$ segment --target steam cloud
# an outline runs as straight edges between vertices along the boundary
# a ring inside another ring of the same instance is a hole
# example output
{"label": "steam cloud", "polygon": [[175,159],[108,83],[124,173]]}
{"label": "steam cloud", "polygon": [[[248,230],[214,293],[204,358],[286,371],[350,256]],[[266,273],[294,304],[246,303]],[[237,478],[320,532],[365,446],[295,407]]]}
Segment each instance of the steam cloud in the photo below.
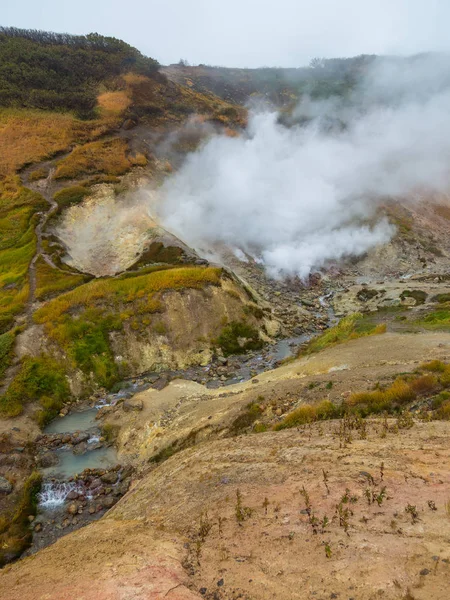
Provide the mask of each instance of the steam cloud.
{"label": "steam cloud", "polygon": [[395,59],[376,62],[350,100],[344,101],[335,98],[319,102],[304,98],[292,116],[303,119],[303,125],[283,126],[274,112],[252,112],[245,137],[231,138],[223,136],[212,137],[196,152],[190,155],[180,170],[163,184],[156,203],[151,208],[163,225],[196,249],[212,248],[225,244],[240,258],[243,252],[262,262],[272,276],[297,275],[304,278],[330,261],[352,255],[357,256],[393,237],[394,229],[385,218],[377,217],[377,208],[386,197],[413,197],[430,192],[448,192],[450,185],[450,116],[449,57],[427,55],[408,61]]}

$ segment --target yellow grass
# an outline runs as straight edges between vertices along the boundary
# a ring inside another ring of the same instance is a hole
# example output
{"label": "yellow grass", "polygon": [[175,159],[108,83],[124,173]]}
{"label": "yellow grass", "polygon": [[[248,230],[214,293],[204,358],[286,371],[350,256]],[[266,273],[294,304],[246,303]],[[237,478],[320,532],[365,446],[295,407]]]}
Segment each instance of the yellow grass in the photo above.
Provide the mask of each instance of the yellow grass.
{"label": "yellow grass", "polygon": [[37,262],[36,267],[36,277],[37,281],[36,290],[36,299],[41,300],[57,293],[67,291],[86,282],[86,278],[84,275],[73,273],[60,271],[51,267],[40,257]]}
{"label": "yellow grass", "polygon": [[75,148],[69,156],[59,162],[55,174],[55,179],[70,179],[85,175],[100,173],[104,173],[116,176],[124,174],[136,165],[144,166],[147,162],[145,156],[139,154],[134,157],[127,155],[128,147],[126,141],[119,138],[104,140],[88,143],[82,146]]}
{"label": "yellow grass", "polygon": [[106,119],[90,121],[82,121],[75,119],[71,113],[62,113],[25,109],[0,109],[0,176],[12,173],[26,164],[39,161],[51,156],[57,152],[62,151],[75,142],[82,142],[94,139],[107,131],[111,126],[111,121]]}
{"label": "yellow grass", "polygon": [[104,114],[117,113],[123,113],[127,109],[131,102],[131,100],[127,91],[117,91],[113,92],[106,92],[98,96],[98,104],[102,113]]}
{"label": "yellow grass", "polygon": [[208,285],[219,285],[220,281],[221,269],[209,267],[184,267],[180,268],[169,269],[130,278],[104,279],[92,281],[73,290],[49,302],[35,313],[35,320],[39,323],[48,323],[54,321],[75,306],[91,307],[98,301],[110,304],[116,301],[125,304],[138,300],[149,301],[154,293],[167,289],[198,288]]}

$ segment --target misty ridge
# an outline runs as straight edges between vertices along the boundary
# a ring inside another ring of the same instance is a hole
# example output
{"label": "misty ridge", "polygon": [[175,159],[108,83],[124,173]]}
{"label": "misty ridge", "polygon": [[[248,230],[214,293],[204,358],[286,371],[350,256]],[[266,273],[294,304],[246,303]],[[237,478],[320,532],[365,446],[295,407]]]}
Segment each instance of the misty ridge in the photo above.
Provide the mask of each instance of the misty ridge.
{"label": "misty ridge", "polygon": [[380,206],[387,200],[398,199],[404,202],[417,202],[433,193],[446,194],[450,188],[450,59],[449,55],[425,54],[409,59],[377,58],[347,97],[333,97],[317,100],[305,95],[289,116],[264,107],[251,107],[247,130],[239,137],[211,136],[194,152],[189,155],[180,169],[166,181],[157,193],[149,193],[146,201],[150,214],[166,228],[202,254],[215,257],[224,245],[243,261],[251,258],[263,265],[272,277],[298,276],[304,280],[311,273],[345,257],[361,255],[377,245],[389,242],[396,230],[380,212]]}

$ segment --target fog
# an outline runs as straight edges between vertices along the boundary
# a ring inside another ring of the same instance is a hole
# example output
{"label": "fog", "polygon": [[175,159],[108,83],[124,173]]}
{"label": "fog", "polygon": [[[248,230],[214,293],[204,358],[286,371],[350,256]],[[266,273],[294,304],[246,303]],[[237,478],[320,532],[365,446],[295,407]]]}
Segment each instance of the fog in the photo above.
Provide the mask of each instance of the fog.
{"label": "fog", "polygon": [[295,275],[305,279],[312,271],[347,256],[358,256],[377,245],[388,241],[396,230],[376,212],[385,198],[401,198],[410,202],[429,192],[448,192],[450,182],[450,93],[445,83],[448,78],[448,58],[429,55],[407,63],[395,61],[377,61],[349,100],[334,98],[319,102],[304,98],[292,115],[302,122],[288,127],[280,123],[278,113],[265,110],[252,110],[247,131],[237,138],[213,136],[196,152],[191,154],[178,172],[167,180],[148,209],[165,227],[201,252],[214,251],[224,244],[242,258],[242,252],[264,264],[269,274],[276,277]]}

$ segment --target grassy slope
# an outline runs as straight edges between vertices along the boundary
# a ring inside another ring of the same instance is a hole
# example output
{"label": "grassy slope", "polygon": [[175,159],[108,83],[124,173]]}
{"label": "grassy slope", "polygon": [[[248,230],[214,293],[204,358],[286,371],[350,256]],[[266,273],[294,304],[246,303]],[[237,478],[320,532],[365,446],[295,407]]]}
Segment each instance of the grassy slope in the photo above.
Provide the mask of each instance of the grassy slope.
{"label": "grassy slope", "polygon": [[[36,249],[35,227],[37,222],[36,212],[47,208],[47,203],[37,194],[23,187],[17,174],[20,169],[29,164],[37,163],[37,167],[30,174],[30,183],[48,175],[48,168],[41,168],[38,163],[65,151],[73,149],[67,156],[56,162],[55,178],[65,186],[55,198],[60,207],[59,212],[72,203],[82,201],[92,184],[103,182],[118,183],[122,175],[137,166],[145,166],[148,160],[143,154],[131,153],[126,141],[115,136],[118,128],[125,119],[158,127],[179,123],[195,113],[222,125],[234,127],[245,124],[245,111],[230,107],[227,103],[211,94],[204,95],[170,82],[156,71],[156,64],[122,42],[108,38],[75,38],[39,32],[13,31],[0,31],[4,44],[1,49],[4,63],[0,70],[0,78],[9,79],[7,96],[0,94],[0,257],[0,334],[13,327],[15,318],[24,311],[29,297],[28,268]],[[87,279],[78,273],[57,271],[39,258],[36,267],[37,284],[36,299],[44,300],[84,283]],[[21,78],[20,73],[24,61],[41,74],[38,78]],[[80,119],[77,113],[83,112],[94,90],[94,105],[88,120]],[[88,69],[81,68],[80,53],[89,59]],[[93,77],[91,72],[96,61],[104,67]],[[8,352],[4,357],[4,366],[10,359],[12,346],[8,344]],[[101,47],[105,42],[113,54],[106,56]],[[72,64],[73,73],[67,73],[67,60]],[[108,322],[103,326],[114,328],[114,323]],[[72,92],[81,94],[75,98],[69,97]],[[44,249],[48,248],[48,241],[43,239]],[[122,61],[123,55],[131,59]],[[59,111],[51,109],[57,104]],[[107,380],[111,374],[103,373]],[[30,55],[37,59],[30,62]],[[0,374],[0,384],[4,370]]]}

